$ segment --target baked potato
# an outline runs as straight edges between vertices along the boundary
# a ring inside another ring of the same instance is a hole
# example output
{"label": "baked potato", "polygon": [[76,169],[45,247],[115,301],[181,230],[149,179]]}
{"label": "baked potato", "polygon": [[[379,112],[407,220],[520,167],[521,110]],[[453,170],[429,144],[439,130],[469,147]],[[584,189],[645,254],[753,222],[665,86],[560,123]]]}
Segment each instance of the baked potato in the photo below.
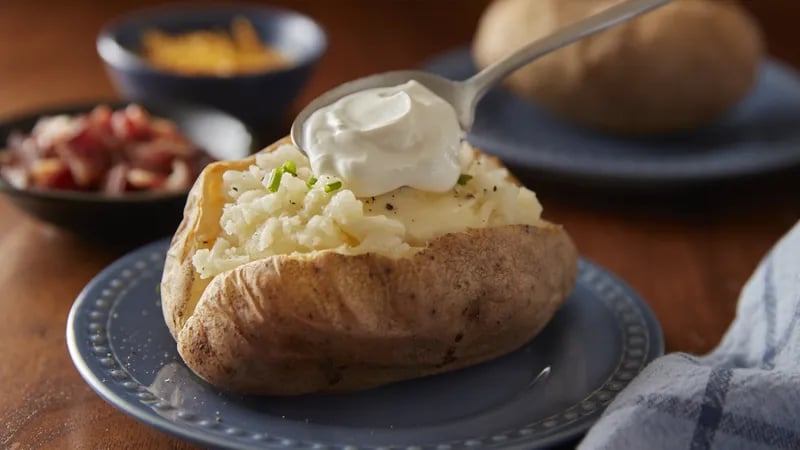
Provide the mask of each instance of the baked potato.
{"label": "baked potato", "polygon": [[[625,134],[667,133],[690,129],[705,124],[730,108],[748,93],[755,81],[764,49],[762,33],[756,20],[736,2],[725,0],[678,0],[635,19],[561,49],[522,68],[509,77],[506,84],[513,92],[535,101],[549,112],[575,123],[602,130]],[[474,39],[473,54],[478,67],[486,67],[522,46],[588,16],[599,12],[624,0],[494,0],[482,16]]]}
{"label": "baked potato", "polygon": [[[161,287],[163,315],[184,362],[199,376],[220,389],[251,394],[289,395],[362,390],[394,382],[463,368],[511,352],[529,341],[544,327],[572,289],[577,271],[577,252],[564,229],[540,219],[541,208],[533,193],[517,184],[499,162],[464,145],[461,152],[464,175],[452,191],[434,194],[404,187],[378,197],[358,199],[339,182],[328,177],[313,178],[306,158],[286,139],[245,160],[209,164],[190,191],[183,218],[167,254]],[[286,170],[274,183],[278,166]]]}

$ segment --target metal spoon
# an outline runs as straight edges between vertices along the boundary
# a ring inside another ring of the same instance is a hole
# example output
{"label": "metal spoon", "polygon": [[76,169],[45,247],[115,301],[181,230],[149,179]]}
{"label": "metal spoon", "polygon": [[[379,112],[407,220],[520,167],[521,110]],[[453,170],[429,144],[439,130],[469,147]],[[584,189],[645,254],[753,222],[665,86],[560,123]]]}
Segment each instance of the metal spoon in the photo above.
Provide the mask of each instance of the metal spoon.
{"label": "metal spoon", "polygon": [[328,91],[311,102],[298,115],[291,126],[291,139],[301,150],[305,149],[303,126],[309,116],[322,107],[332,104],[344,96],[367,89],[400,85],[411,80],[415,80],[452,105],[456,112],[463,131],[469,131],[473,123],[476,104],[489,89],[515,70],[540,57],[583,38],[624,22],[671,1],[669,0],[628,0],[559,30],[548,36],[528,44],[504,59],[496,62],[467,80],[461,81],[453,81],[424,71],[395,71],[377,74],[348,82]]}

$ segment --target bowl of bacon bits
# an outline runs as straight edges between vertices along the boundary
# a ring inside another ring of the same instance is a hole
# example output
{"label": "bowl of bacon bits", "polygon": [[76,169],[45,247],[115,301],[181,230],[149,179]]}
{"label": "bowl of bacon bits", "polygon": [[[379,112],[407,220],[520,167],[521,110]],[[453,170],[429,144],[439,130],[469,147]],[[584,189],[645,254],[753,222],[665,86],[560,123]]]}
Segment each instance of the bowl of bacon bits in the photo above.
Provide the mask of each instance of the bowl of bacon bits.
{"label": "bowl of bacon bits", "polygon": [[242,158],[256,148],[251,133],[240,121],[221,111],[179,104],[144,105],[134,104],[102,104],[55,109],[25,116],[0,123],[0,188],[18,208],[39,219],[80,234],[96,237],[139,238],[171,233],[178,224],[188,191],[203,168],[215,160]]}

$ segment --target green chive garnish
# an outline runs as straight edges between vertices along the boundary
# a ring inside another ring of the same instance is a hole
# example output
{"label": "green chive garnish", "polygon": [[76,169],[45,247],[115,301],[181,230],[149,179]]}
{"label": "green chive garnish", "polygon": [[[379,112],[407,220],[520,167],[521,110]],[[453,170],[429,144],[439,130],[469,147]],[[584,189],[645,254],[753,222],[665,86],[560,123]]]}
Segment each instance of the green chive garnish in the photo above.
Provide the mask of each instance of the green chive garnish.
{"label": "green chive garnish", "polygon": [[283,174],[283,168],[276,168],[278,169],[273,169],[270,175],[268,186],[269,191],[274,193],[278,191],[280,186],[281,179]]}
{"label": "green chive garnish", "polygon": [[317,178],[312,177],[308,179],[306,183],[307,187],[310,189],[316,184],[317,180]]}
{"label": "green chive garnish", "polygon": [[289,173],[294,176],[296,176],[296,166],[294,162],[290,160],[288,160],[283,164],[282,169],[284,172]]}
{"label": "green chive garnish", "polygon": [[474,177],[473,176],[466,174],[461,174],[458,179],[457,182],[458,185],[464,185],[470,180]]}
{"label": "green chive garnish", "polygon": [[342,182],[340,181],[335,181],[337,182],[330,183],[326,185],[325,184],[324,191],[327,193],[333,192],[342,187]]}

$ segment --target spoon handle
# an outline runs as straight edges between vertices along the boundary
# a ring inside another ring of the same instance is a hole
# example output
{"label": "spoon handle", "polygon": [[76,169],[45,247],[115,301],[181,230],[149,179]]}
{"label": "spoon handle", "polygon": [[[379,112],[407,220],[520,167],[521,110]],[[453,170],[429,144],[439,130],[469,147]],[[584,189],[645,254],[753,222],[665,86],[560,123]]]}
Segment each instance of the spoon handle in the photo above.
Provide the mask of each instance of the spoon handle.
{"label": "spoon handle", "polygon": [[[626,21],[665,4],[671,0],[628,0],[597,13],[559,30],[552,34],[526,45],[507,57],[494,63],[462,83],[462,105],[466,106],[465,111],[469,111],[473,116],[476,104],[489,89],[509,74],[539,57],[591,35]],[[469,116],[467,125],[468,130],[471,126],[473,117]]]}

